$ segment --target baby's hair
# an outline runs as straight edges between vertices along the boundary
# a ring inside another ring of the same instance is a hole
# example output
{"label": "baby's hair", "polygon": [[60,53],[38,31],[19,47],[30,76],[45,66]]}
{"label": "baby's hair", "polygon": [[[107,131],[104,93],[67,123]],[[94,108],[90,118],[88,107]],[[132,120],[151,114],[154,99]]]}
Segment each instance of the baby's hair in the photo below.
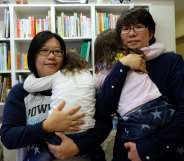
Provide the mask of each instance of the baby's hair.
{"label": "baby's hair", "polygon": [[80,58],[80,54],[76,51],[78,50],[73,49],[69,49],[68,51],[67,49],[66,58],[66,63],[62,69],[62,72],[65,74],[69,72],[72,73],[80,72],[82,70],[88,69],[89,67],[88,63]]}
{"label": "baby's hair", "polygon": [[105,31],[100,33],[97,37],[95,41],[95,57],[96,71],[104,69],[110,69],[112,65],[112,63],[114,59],[114,55],[121,46],[122,46],[121,41],[118,36],[116,31],[114,30],[107,30]]}
{"label": "baby's hair", "polygon": [[107,30],[103,32],[102,31],[99,35],[98,34],[96,39],[95,42],[95,62],[104,61],[111,62],[113,57],[112,58],[112,53],[117,51],[116,50],[120,47],[118,46],[121,46],[121,41],[119,41],[118,36],[115,30]]}

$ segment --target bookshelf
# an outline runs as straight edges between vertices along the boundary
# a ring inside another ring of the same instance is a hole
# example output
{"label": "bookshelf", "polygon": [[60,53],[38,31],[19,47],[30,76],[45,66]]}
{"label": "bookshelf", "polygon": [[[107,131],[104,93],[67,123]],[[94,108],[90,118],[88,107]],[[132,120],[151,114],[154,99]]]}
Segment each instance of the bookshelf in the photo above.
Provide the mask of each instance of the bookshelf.
{"label": "bookshelf", "polygon": [[[95,64],[94,59],[94,42],[96,37],[98,33],[110,27],[108,25],[110,20],[109,15],[114,16],[113,23],[115,24],[118,16],[123,10],[127,10],[133,7],[139,6],[143,6],[150,9],[151,5],[149,3],[145,4],[138,4],[133,4],[12,4],[0,5],[0,24],[4,26],[0,31],[0,50],[2,45],[3,44],[7,44],[1,48],[5,49],[4,60],[6,60],[5,68],[0,68],[0,76],[1,80],[9,81],[5,83],[1,81],[0,88],[0,95],[2,94],[3,84],[8,84],[8,86],[4,95],[5,97],[8,92],[10,88],[18,82],[21,82],[26,76],[29,72],[27,68],[27,63],[26,58],[29,45],[32,38],[37,32],[44,30],[49,30],[57,33],[63,37],[66,43],[67,48],[73,48],[77,49],[80,53],[81,48],[87,40],[89,46],[87,47],[89,52],[85,58],[90,62],[93,73]],[[99,28],[102,20],[104,24],[100,30]],[[1,66],[4,63],[0,62]]]}

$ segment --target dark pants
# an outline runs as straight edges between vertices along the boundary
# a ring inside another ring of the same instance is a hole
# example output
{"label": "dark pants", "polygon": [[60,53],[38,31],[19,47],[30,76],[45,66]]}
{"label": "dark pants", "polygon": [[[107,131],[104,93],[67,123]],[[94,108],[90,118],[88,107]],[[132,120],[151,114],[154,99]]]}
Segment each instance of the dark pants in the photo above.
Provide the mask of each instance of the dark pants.
{"label": "dark pants", "polygon": [[135,143],[141,139],[142,141],[145,137],[147,138],[152,135],[156,133],[170,122],[174,112],[171,107],[173,107],[165,101],[163,97],[158,98],[145,104],[140,106],[124,115],[123,118],[118,119],[117,134],[115,140],[114,150],[113,161],[128,161],[127,150],[125,149],[123,144],[128,141],[130,141],[135,142]]}
{"label": "dark pants", "polygon": [[[43,144],[35,145],[30,147],[24,160],[25,161],[51,161],[55,159],[54,157],[49,151],[46,144],[44,142]],[[104,152],[101,147],[100,144],[96,149],[92,149],[90,153],[85,155],[84,157],[88,157],[90,161],[105,161],[105,156]],[[58,145],[61,144],[61,139],[57,136],[54,134],[52,135],[51,135],[45,140],[48,142],[52,144]],[[86,132],[84,132],[80,133],[67,135],[68,136],[72,139],[79,139],[86,135]]]}

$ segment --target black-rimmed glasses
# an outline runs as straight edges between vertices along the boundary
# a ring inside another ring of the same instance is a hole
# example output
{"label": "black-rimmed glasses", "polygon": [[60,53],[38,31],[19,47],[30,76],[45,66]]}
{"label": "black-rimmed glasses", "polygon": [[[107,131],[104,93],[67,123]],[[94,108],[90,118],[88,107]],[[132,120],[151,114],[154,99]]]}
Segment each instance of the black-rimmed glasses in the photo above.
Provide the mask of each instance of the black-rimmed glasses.
{"label": "black-rimmed glasses", "polygon": [[132,30],[135,32],[141,32],[145,31],[146,27],[141,24],[136,24],[138,25],[130,26],[123,26],[121,30],[122,35],[123,34],[127,34]]}
{"label": "black-rimmed glasses", "polygon": [[39,50],[39,54],[43,56],[48,56],[52,53],[54,56],[58,57],[62,57],[64,55],[64,51],[60,49],[48,49],[44,48]]}

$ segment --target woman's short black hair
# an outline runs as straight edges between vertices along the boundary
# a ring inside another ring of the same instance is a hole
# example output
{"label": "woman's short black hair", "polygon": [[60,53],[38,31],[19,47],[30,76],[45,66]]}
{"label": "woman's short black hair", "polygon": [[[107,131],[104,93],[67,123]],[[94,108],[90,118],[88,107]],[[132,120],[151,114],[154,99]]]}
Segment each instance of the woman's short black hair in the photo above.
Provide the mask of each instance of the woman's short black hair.
{"label": "woman's short black hair", "polygon": [[140,7],[136,7],[138,8],[135,8],[128,10],[122,12],[116,24],[116,30],[120,37],[121,31],[123,26],[129,26],[138,24],[142,24],[146,27],[148,28],[149,32],[151,32],[153,35],[152,39],[149,41],[149,45],[153,44],[156,40],[154,35],[155,33],[155,28],[156,26],[155,21],[154,21],[152,16],[147,9]]}
{"label": "woman's short black hair", "polygon": [[63,65],[65,65],[66,57],[66,46],[64,41],[58,34],[50,32],[51,31],[42,31],[35,35],[35,36],[32,40],[29,47],[28,52],[28,57],[27,55],[28,63],[28,67],[31,72],[37,77],[39,77],[38,74],[36,67],[36,59],[37,55],[39,52],[39,51],[43,46],[49,39],[54,38],[58,40],[60,44],[61,48],[64,52],[63,59]]}

